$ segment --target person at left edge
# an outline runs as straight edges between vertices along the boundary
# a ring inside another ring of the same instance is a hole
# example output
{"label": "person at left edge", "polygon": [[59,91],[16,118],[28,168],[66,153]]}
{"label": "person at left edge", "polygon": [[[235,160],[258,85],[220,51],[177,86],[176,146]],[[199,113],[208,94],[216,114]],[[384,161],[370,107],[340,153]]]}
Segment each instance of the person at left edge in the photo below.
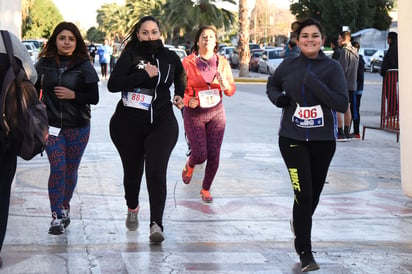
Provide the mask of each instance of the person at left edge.
{"label": "person at left edge", "polygon": [[[180,110],[183,106],[183,96],[186,84],[186,75],[179,57],[175,53],[168,50],[162,43],[159,22],[153,16],[143,16],[133,27],[124,41],[126,45],[119,58],[108,81],[108,89],[112,92],[121,92],[122,96],[110,121],[110,134],[113,142],[119,152],[123,167],[124,175],[123,179],[127,208],[126,228],[134,232],[138,227],[139,195],[143,172],[146,174],[146,182],[149,196],[150,214],[150,232],[149,239],[151,244],[160,244],[164,241],[163,226],[163,215],[165,206],[167,189],[166,180],[168,162],[172,151],[178,139],[178,124],[172,108],[174,103]],[[170,87],[174,83],[174,90],[173,104],[171,102]]]}
{"label": "person at left edge", "polygon": [[[9,211],[11,188],[17,165],[17,156],[15,152],[6,149],[2,146],[0,146],[0,253],[2,248],[5,237],[7,226]],[[35,83],[37,78],[37,74],[36,72],[29,54],[26,48],[19,38],[9,31],[12,46],[15,57],[21,62],[28,78],[31,82]],[[0,86],[2,83],[4,77],[9,66],[8,56],[3,41],[2,35],[0,35]],[[0,267],[2,267],[3,263],[1,256],[0,259]]]}
{"label": "person at left edge", "polygon": [[99,100],[98,87],[99,78],[89,58],[86,45],[76,25],[70,22],[61,22],[55,28],[46,46],[39,55],[39,59],[35,66],[39,77],[36,84],[37,91],[42,93],[42,100],[46,106],[49,123],[49,138],[46,144],[46,151],[50,165],[50,173],[48,183],[49,198],[51,207],[52,219],[49,233],[55,235],[62,234],[70,222],[70,203],[78,178],[78,169],[85,149],[89,140],[91,111],[90,104],[97,104]]}

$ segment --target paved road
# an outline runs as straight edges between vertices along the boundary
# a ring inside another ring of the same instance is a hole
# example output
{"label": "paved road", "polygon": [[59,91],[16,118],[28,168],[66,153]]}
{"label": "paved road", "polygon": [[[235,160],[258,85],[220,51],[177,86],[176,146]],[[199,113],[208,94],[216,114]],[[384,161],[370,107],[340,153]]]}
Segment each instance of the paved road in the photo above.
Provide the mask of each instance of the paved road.
{"label": "paved road", "polygon": [[[196,168],[192,184],[184,186],[179,175],[186,159],[186,150],[180,113],[176,111],[181,130],[179,140],[171,157],[168,178],[168,194],[164,222],[166,239],[162,246],[150,246],[148,241],[149,223],[147,192],[143,182],[141,197],[140,228],[135,232],[128,232],[125,227],[126,208],[123,196],[121,161],[109,138],[108,123],[119,95],[105,91],[105,83],[101,83],[101,102],[92,109],[92,134],[79,173],[79,183],[72,202],[72,222],[63,236],[48,235],[50,217],[47,190],[48,166],[47,157],[37,157],[29,162],[19,161],[15,185],[12,196],[8,231],[2,253],[4,264],[1,273],[298,273],[298,258],[293,249],[289,221],[291,215],[292,193],[287,172],[279,153],[276,134],[281,111],[271,105],[266,97],[264,83],[237,83],[237,95],[224,99],[227,116],[227,128],[222,149],[220,168],[211,191],[215,199],[212,204],[204,204],[199,200],[202,166]],[[394,134],[369,129],[365,140],[338,144],[318,210],[314,216],[313,233],[313,246],[317,260],[321,268],[317,273],[412,273],[411,257],[412,253],[412,201],[401,192],[400,177],[400,148]],[[367,73],[366,87],[362,103],[362,119],[369,122],[379,121],[380,79],[376,74]]]}

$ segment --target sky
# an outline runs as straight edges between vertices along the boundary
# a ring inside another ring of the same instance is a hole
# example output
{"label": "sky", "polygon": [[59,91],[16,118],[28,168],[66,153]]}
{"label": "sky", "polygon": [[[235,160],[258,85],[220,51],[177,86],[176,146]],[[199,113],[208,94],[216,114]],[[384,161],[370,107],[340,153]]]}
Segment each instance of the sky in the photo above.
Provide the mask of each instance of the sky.
{"label": "sky", "polygon": [[[100,9],[103,4],[110,3],[116,3],[120,5],[124,4],[126,0],[69,0],[71,1],[63,0],[53,0],[54,3],[60,11],[65,21],[70,21],[78,25],[79,28],[86,30],[93,26],[97,26],[96,19],[97,12],[96,14],[97,9]],[[267,0],[275,3],[279,8],[283,8],[288,9],[290,4],[290,0]],[[255,0],[248,0],[248,7],[251,11],[255,4]],[[237,6],[234,6],[233,9],[237,12]]]}

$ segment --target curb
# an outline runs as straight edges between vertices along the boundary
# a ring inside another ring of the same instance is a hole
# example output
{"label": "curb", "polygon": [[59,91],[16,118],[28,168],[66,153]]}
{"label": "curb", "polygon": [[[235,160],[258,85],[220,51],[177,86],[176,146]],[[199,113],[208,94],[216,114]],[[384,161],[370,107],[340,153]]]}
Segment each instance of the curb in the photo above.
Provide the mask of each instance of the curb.
{"label": "curb", "polygon": [[237,82],[255,82],[266,83],[267,81],[267,79],[257,78],[234,78],[234,81]]}

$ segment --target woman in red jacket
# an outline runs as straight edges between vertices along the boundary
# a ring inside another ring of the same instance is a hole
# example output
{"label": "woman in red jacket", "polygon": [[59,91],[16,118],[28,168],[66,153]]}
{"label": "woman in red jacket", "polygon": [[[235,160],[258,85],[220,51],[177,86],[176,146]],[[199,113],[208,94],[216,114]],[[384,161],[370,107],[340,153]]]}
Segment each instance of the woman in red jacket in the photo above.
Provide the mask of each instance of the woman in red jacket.
{"label": "woman in red jacket", "polygon": [[201,26],[196,34],[192,54],[186,57],[183,61],[183,65],[187,75],[187,85],[184,96],[184,126],[191,150],[191,154],[186,163],[182,173],[182,178],[184,183],[189,184],[191,180],[193,172],[195,166],[202,163],[207,160],[206,168],[201,191],[200,192],[201,199],[205,202],[212,202],[213,199],[209,192],[210,188],[219,166],[220,152],[224,134],[226,121],[225,112],[222,102],[222,95],[232,96],[235,92],[235,85],[230,66],[225,57],[217,55],[218,45],[216,28],[209,26]]}

